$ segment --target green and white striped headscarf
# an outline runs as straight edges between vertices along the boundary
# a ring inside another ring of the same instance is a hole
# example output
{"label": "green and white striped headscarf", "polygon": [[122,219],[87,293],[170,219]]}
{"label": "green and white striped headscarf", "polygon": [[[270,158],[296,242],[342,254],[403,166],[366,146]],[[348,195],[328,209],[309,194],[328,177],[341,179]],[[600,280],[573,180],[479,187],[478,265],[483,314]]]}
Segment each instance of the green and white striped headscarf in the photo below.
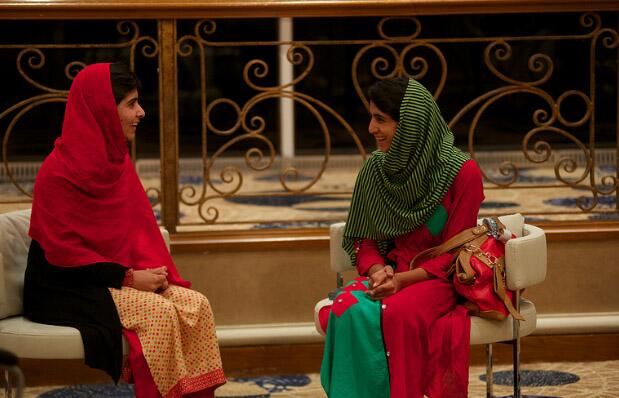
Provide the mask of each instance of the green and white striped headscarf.
{"label": "green and white striped headscarf", "polygon": [[393,238],[416,229],[430,218],[442,200],[462,166],[470,157],[454,146],[454,136],[444,120],[436,103],[427,89],[415,80],[410,79],[400,107],[400,119],[391,145],[387,153],[376,151],[367,159],[357,177],[344,233],[343,247],[355,262],[354,241],[361,239],[370,239],[377,240],[383,256]]}

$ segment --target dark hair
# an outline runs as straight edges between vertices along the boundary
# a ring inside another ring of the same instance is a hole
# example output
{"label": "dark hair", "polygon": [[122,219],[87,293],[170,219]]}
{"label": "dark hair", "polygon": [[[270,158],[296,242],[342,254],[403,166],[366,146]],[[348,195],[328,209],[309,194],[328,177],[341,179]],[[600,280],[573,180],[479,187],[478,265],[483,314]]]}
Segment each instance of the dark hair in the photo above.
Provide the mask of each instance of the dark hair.
{"label": "dark hair", "polygon": [[114,96],[116,104],[119,104],[128,93],[134,89],[141,89],[141,83],[129,66],[123,63],[112,63],[110,66],[110,77]]}
{"label": "dark hair", "polygon": [[404,77],[398,77],[381,80],[376,82],[369,88],[368,93],[369,99],[383,112],[391,116],[394,120],[399,122],[400,110],[401,103],[407,88],[409,79]]}

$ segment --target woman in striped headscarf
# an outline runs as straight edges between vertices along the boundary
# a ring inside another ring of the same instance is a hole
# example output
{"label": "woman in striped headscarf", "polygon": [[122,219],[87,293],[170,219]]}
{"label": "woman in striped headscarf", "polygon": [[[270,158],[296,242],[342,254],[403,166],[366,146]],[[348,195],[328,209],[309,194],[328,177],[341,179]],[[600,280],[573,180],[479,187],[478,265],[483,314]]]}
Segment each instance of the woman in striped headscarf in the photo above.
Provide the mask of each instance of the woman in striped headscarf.
{"label": "woman in striped headscarf", "polygon": [[452,255],[448,253],[422,263],[413,270],[408,265],[418,252],[440,244],[463,230],[475,225],[480,205],[484,198],[481,174],[475,162],[453,145],[454,138],[431,94],[414,79],[395,78],[378,82],[369,89],[371,119],[368,132],[376,138],[377,148],[363,166],[357,178],[345,231],[343,244],[357,268],[360,277],[348,284],[335,299],[329,317],[321,377],[322,384],[329,397],[405,398],[438,397],[455,398],[467,396],[470,322],[466,308],[457,303],[457,297],[448,273]]}

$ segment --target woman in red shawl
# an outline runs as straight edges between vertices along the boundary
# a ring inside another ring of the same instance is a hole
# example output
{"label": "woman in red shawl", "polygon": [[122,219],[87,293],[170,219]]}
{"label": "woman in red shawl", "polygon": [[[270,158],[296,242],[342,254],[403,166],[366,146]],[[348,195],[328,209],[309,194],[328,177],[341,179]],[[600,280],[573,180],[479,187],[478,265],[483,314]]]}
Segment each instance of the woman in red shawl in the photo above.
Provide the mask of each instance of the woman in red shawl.
{"label": "woman in red shawl", "polygon": [[[32,238],[24,284],[24,311],[32,321],[78,328],[83,339],[86,364],[104,370],[117,382],[122,372],[127,380],[134,379],[136,397],[214,397],[214,389],[225,382],[216,336],[213,316],[208,300],[201,294],[189,289],[190,283],[181,278],[166,247],[146,195],[128,154],[127,141],[134,138],[137,125],[145,114],[138,102],[138,81],[127,66],[120,64],[93,64],[80,71],[72,84],[68,97],[61,137],[56,140],[54,149],[42,164],[35,183],[30,230]],[[123,366],[121,332],[130,344],[130,356]]]}

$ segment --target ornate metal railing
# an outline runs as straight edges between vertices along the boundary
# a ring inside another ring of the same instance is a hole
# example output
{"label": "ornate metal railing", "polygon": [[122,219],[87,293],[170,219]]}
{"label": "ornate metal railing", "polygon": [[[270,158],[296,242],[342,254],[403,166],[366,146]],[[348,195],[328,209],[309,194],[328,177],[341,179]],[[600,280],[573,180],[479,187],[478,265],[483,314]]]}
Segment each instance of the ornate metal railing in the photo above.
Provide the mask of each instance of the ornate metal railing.
{"label": "ornate metal railing", "polygon": [[[617,67],[619,40],[616,11],[553,15],[557,32],[544,32],[541,25],[519,35],[496,26],[489,30],[460,28],[455,35],[431,28],[435,25],[453,27],[454,17],[432,17],[432,24],[421,16],[400,15],[380,18],[344,17],[360,29],[337,35],[304,35],[302,19],[293,39],[254,39],[253,33],[237,32],[228,35],[220,26],[229,27],[238,22],[223,19],[118,21],[116,37],[107,42],[50,44],[42,40],[25,43],[7,43],[12,38],[0,37],[3,71],[15,70],[25,89],[0,99],[0,129],[2,137],[2,203],[28,202],[32,180],[25,185],[12,172],[22,159],[10,149],[22,121],[37,108],[66,101],[68,84],[82,66],[91,62],[124,59],[139,73],[159,79],[144,87],[144,94],[152,99],[150,114],[160,114],[147,136],[159,127],[159,137],[132,144],[132,154],[139,172],[151,165],[154,174],[140,173],[163,224],[171,230],[262,228],[319,224],[344,219],[357,167],[371,148],[362,114],[369,105],[364,91],[372,81],[392,76],[409,76],[420,80],[433,92],[460,145],[478,161],[484,174],[487,200],[483,213],[503,213],[507,209],[546,219],[616,219],[619,214],[617,199],[619,172],[618,72]],[[284,100],[295,103],[298,117],[292,133],[298,139],[296,155],[283,154],[277,115]],[[63,66],[65,85],[60,88],[32,76],[33,72]],[[345,97],[335,98],[312,86],[325,80],[324,87],[348,87]],[[276,71],[290,67],[294,73],[290,81],[278,80]],[[149,161],[147,148],[156,145],[159,161]],[[66,51],[50,65],[45,54]],[[215,68],[223,56],[231,67]],[[280,62],[274,54],[282,48],[286,55]],[[346,76],[345,83],[335,82],[336,76]],[[339,56],[324,57],[325,51]],[[33,21],[19,21],[22,27]]]}
{"label": "ornate metal railing", "polygon": [[[46,66],[47,60],[46,53],[70,49],[107,50],[125,51],[129,54],[125,61],[134,69],[136,53],[148,58],[155,58],[158,54],[158,42],[153,37],[141,34],[138,24],[132,21],[121,21],[116,24],[117,33],[122,37],[118,43],[96,43],[56,44],[48,43],[0,44],[0,51],[7,50],[17,50],[14,66],[19,76],[30,88],[34,88],[38,93],[0,110],[0,123],[7,121],[7,127],[3,129],[2,140],[2,163],[5,179],[9,181],[20,195],[12,199],[3,198],[2,203],[21,203],[30,201],[31,189],[27,189],[22,186],[23,181],[16,179],[10,166],[11,160],[9,149],[9,143],[21,119],[29,114],[33,109],[52,103],[66,103],[68,92],[68,87],[64,88],[54,87],[31,76],[30,72],[42,69]],[[79,71],[86,66],[87,62],[82,59],[65,61],[60,63],[64,68],[65,85],[73,80]],[[135,160],[135,143],[131,144],[132,155]],[[61,126],[45,126],[55,128],[59,133]],[[3,63],[8,66],[5,57]]]}

